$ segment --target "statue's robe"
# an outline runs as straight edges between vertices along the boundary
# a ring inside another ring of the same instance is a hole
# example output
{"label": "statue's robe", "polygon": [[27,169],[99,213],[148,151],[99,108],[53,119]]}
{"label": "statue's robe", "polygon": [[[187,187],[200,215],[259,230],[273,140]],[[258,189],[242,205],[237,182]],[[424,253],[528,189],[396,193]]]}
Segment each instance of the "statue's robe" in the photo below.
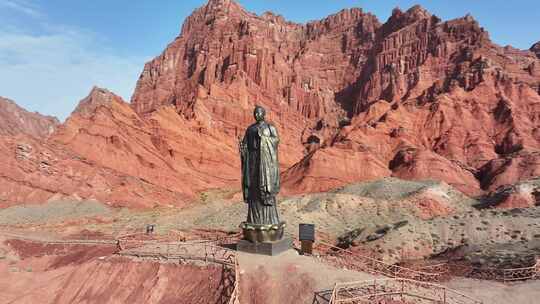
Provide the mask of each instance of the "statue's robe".
{"label": "statue's robe", "polygon": [[252,125],[247,129],[242,142],[246,148],[241,156],[242,166],[242,188],[244,196],[244,200],[248,205],[248,213],[247,222],[254,224],[279,224],[279,219],[276,202],[276,196],[279,192],[280,184],[278,156],[278,151],[279,137],[276,129],[274,126],[263,121]]}

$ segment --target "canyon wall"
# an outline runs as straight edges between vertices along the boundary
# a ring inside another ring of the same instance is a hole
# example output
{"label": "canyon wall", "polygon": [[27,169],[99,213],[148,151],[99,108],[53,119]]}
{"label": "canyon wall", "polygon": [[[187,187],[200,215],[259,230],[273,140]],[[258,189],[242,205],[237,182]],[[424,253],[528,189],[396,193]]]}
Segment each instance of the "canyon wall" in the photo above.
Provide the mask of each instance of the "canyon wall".
{"label": "canyon wall", "polygon": [[528,51],[494,45],[486,31],[470,16],[444,21],[419,6],[403,11],[397,8],[384,24],[374,16],[357,8],[343,10],[322,20],[301,24],[286,21],[283,17],[268,12],[259,16],[248,12],[233,0],[210,0],[185,20],[180,34],[161,54],[145,65],[130,103],[104,89],[94,88],[62,125],[51,124],[54,132],[44,139],[45,127],[22,136],[4,132],[0,138],[0,149],[6,157],[2,178],[5,189],[0,189],[0,201],[12,204],[28,201],[40,201],[66,195],[97,199],[123,206],[185,205],[197,200],[202,192],[214,189],[239,190],[238,140],[252,120],[252,108],[257,104],[267,107],[268,117],[280,131],[280,166],[283,173],[284,194],[324,191],[350,183],[392,176],[407,179],[435,179],[444,181],[473,196],[540,175],[540,64],[538,43]]}

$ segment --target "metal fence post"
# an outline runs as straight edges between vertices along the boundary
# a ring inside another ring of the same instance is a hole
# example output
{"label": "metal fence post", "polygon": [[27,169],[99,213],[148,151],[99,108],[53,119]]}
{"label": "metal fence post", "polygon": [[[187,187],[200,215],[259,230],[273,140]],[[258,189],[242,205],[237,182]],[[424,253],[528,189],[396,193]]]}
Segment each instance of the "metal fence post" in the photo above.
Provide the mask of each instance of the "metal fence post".
{"label": "metal fence post", "polygon": [[405,281],[401,280],[401,300],[403,303],[404,299],[404,295]]}
{"label": "metal fence post", "polygon": [[443,304],[446,304],[447,303],[446,298],[446,288],[443,288]]}
{"label": "metal fence post", "polygon": [[330,304],[335,304],[337,299],[337,293],[336,291],[338,287],[338,283],[335,283],[332,293],[329,303]]}

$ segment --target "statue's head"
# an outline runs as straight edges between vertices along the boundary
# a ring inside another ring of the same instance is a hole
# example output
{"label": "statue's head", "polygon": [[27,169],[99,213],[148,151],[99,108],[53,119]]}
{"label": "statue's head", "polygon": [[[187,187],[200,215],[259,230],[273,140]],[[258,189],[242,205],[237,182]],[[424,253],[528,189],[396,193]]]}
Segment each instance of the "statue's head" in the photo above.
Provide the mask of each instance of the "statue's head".
{"label": "statue's head", "polygon": [[255,120],[258,122],[264,121],[266,112],[264,108],[260,106],[256,106],[253,113]]}

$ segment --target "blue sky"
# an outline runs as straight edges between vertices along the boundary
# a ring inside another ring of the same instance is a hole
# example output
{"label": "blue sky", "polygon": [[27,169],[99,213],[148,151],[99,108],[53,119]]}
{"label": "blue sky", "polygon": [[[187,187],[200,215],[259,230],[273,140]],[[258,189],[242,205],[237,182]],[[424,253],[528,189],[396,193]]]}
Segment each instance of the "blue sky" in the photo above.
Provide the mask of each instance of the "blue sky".
{"label": "blue sky", "polygon": [[[160,53],[179,33],[182,21],[196,8],[205,4],[205,0],[30,0],[0,0],[0,95],[14,100],[28,110],[56,116],[63,120],[74,108],[80,99],[87,95],[93,85],[105,87],[129,100],[144,63]],[[537,1],[465,0],[444,1],[342,0],[238,0],[245,8],[259,14],[269,10],[282,15],[289,20],[302,23],[314,19],[319,19],[348,7],[360,7],[375,14],[384,23],[395,6],[405,9],[418,3],[444,20],[471,14],[489,31],[491,37],[496,43],[526,49],[540,39],[540,9]]]}

